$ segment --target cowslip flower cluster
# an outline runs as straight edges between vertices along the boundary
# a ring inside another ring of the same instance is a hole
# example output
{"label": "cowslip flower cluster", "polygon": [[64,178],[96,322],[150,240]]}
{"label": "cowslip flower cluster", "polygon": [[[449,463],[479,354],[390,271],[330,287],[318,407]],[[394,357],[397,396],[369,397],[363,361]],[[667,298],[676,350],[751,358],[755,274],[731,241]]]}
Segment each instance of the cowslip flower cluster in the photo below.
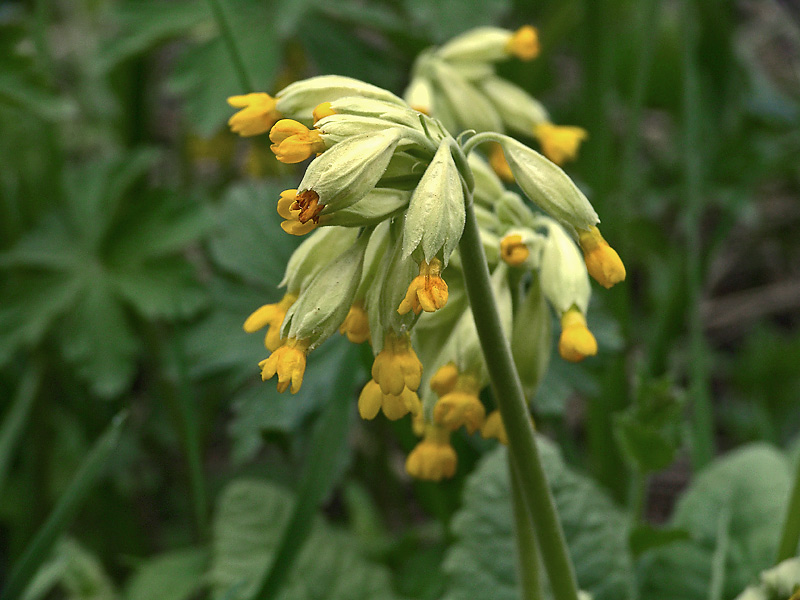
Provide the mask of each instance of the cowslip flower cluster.
{"label": "cowslip flower cluster", "polygon": [[[468,154],[441,122],[418,111],[388,91],[346,77],[324,76],[293,83],[268,102],[260,95],[231,119],[231,128],[245,136],[253,132],[268,133],[276,159],[289,164],[311,159],[297,188],[285,190],[275,202],[285,233],[306,237],[289,260],[282,283],[287,292],[279,302],[259,307],[243,324],[247,332],[266,328],[265,346],[271,354],[259,363],[263,380],[277,377],[278,390],[296,393],[301,387],[309,353],[337,331],[354,343],[370,343],[374,356],[370,379],[359,394],[358,410],[363,419],[374,419],[381,413],[391,421],[410,415],[422,440],[409,455],[405,468],[413,476],[434,481],[454,475],[458,461],[449,438],[458,429],[507,442],[500,413],[486,409],[480,394],[490,382],[466,294],[458,245],[465,225],[465,202],[473,202],[492,274],[492,284],[506,334],[511,338],[520,372],[542,374],[550,348],[548,301],[562,321],[559,351],[566,360],[578,361],[598,350],[585,318],[590,292],[587,269],[606,286],[625,278],[622,263],[597,230],[598,218],[588,201],[562,170],[543,156],[501,133],[495,135],[523,192],[550,216],[536,212],[518,195],[508,191],[489,165],[475,153]],[[243,101],[236,97],[230,103],[240,107]]]}
{"label": "cowslip flower cluster", "polygon": [[[536,137],[545,156],[555,163],[561,165],[576,158],[581,142],[589,136],[581,127],[556,125],[552,121],[545,107],[523,89],[496,74],[495,62],[514,57],[523,60],[532,60],[539,55],[538,31],[530,26],[525,26],[514,32],[494,27],[480,27],[462,34],[440,47],[428,49],[419,56],[414,65],[411,82],[403,95],[411,107],[440,119],[447,129],[455,133],[466,130],[508,132]],[[513,181],[513,174],[505,161],[499,144],[489,147],[489,161],[497,173],[507,181]]]}

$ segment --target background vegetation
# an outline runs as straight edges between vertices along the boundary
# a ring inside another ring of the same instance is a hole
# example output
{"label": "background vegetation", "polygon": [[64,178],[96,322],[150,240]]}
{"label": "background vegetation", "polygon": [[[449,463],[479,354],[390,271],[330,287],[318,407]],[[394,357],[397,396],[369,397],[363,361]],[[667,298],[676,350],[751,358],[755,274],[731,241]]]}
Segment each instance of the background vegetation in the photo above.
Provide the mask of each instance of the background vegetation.
{"label": "background vegetation", "polygon": [[[401,465],[414,440],[407,422],[360,422],[355,411],[356,394],[368,377],[369,351],[335,338],[313,355],[301,393],[283,397],[256,376],[264,341],[240,328],[250,311],[281,296],[276,287],[296,240],[280,232],[274,206],[279,192],[297,182],[298,170],[275,162],[263,137],[242,141],[227,131],[227,96],[253,90],[274,92],[293,80],[323,72],[354,76],[401,94],[416,53],[474,25],[538,26],[544,49],[535,63],[507,62],[500,70],[546,103],[558,123],[581,125],[591,133],[578,161],[568,167],[603,217],[603,231],[628,266],[628,282],[596,296],[588,317],[601,345],[600,355],[577,366],[556,361],[532,405],[538,428],[553,441],[542,447],[581,585],[597,598],[731,599],[775,561],[798,456],[800,377],[800,202],[800,13],[794,4],[774,1],[538,0],[405,0],[320,2],[315,0],[32,0],[0,3],[0,567],[1,597],[100,599],[280,598],[513,598],[515,581],[509,492],[503,450],[485,441],[456,435],[460,464],[456,479],[440,484],[410,482]],[[227,23],[244,64],[234,62],[219,23]],[[790,538],[780,554],[798,553]]]}

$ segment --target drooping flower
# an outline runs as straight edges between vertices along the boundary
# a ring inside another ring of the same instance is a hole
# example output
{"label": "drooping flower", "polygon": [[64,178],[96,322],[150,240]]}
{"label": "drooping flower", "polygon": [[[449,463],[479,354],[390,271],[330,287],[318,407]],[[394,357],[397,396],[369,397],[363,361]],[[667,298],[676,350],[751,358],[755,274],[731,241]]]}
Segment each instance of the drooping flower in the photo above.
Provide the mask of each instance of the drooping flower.
{"label": "drooping flower", "polygon": [[508,439],[506,430],[501,416],[499,410],[493,410],[486,418],[481,428],[481,436],[485,439],[489,439],[494,438],[504,445],[508,445]]}
{"label": "drooping flower", "polygon": [[242,136],[254,136],[268,132],[282,116],[276,108],[276,100],[266,93],[252,93],[244,95],[231,96],[227,100],[230,106],[241,109],[227,120],[232,131]]}
{"label": "drooping flower", "polygon": [[373,362],[372,371],[373,380],[378,383],[383,394],[401,395],[405,387],[415,392],[419,387],[422,374],[422,365],[412,347],[409,333],[397,334],[390,330],[386,335],[384,346]]}
{"label": "drooping flower", "polygon": [[454,431],[463,425],[471,435],[483,425],[485,415],[485,409],[479,398],[480,388],[480,383],[477,377],[468,373],[463,373],[458,376],[456,384],[453,389],[439,398],[434,408],[434,422],[450,431]]}
{"label": "drooping flower", "polygon": [[325,205],[319,204],[319,198],[316,192],[309,190],[298,194],[295,188],[282,192],[277,205],[277,213],[286,220],[281,223],[281,228],[286,232],[296,236],[304,235],[317,227],[319,223],[320,214]]}
{"label": "drooping flower", "polygon": [[596,339],[588,329],[586,319],[575,306],[564,313],[561,318],[562,331],[558,345],[560,355],[566,360],[573,362],[579,362],[588,356],[596,355],[598,349]]}
{"label": "drooping flower", "polygon": [[369,321],[368,315],[362,304],[358,303],[354,303],[351,307],[346,317],[339,330],[342,335],[346,335],[349,341],[356,344],[360,344],[370,339]]}
{"label": "drooping flower", "polygon": [[515,234],[504,236],[500,243],[500,253],[502,260],[511,266],[518,266],[522,264],[529,258],[530,251],[525,243],[524,245],[521,235]]}
{"label": "drooping flower", "polygon": [[506,48],[509,54],[512,54],[522,60],[531,60],[537,57],[540,50],[540,46],[538,36],[538,31],[533,27],[529,25],[525,25],[516,30],[507,43]]}
{"label": "drooping flower", "polygon": [[309,341],[292,338],[288,338],[285,343],[276,349],[270,356],[259,363],[262,370],[262,381],[266,381],[277,374],[278,378],[277,390],[282,393],[291,385],[291,394],[297,393],[301,387],[306,366],[306,359],[309,347]]}
{"label": "drooping flower", "polygon": [[417,315],[422,311],[433,312],[441,308],[446,304],[448,296],[448,286],[441,276],[442,264],[438,258],[433,258],[429,263],[422,261],[419,266],[419,275],[415,277],[409,285],[406,295],[396,311],[402,315],[412,311]]}
{"label": "drooping flower", "polygon": [[281,345],[280,334],[281,326],[288,310],[297,299],[297,294],[287,293],[278,303],[268,304],[262,306],[251,314],[246,320],[243,326],[244,330],[248,333],[252,333],[267,326],[268,328],[265,338],[265,345],[268,350],[274,351]]}
{"label": "drooping flower", "polygon": [[572,126],[561,126],[546,122],[537,125],[534,129],[534,134],[541,144],[544,155],[559,166],[576,159],[581,142],[588,137],[588,132],[580,127]]}
{"label": "drooping flower", "polygon": [[405,466],[407,472],[413,477],[424,480],[433,481],[440,481],[444,478],[450,478],[455,474],[457,463],[457,456],[450,442],[450,432],[445,429],[434,424],[428,424],[425,428],[424,438],[411,452],[407,458]]}
{"label": "drooping flower", "polygon": [[289,119],[281,119],[274,124],[270,131],[271,148],[279,161],[289,164],[299,163],[318,153],[325,152],[326,146],[318,130],[310,130],[300,122]]}
{"label": "drooping flower", "polygon": [[600,284],[608,288],[625,279],[626,275],[625,267],[616,251],[607,243],[595,225],[587,230],[579,230],[579,240],[588,272]]}
{"label": "drooping flower", "polygon": [[421,402],[416,392],[404,387],[402,393],[398,395],[383,393],[376,380],[370,380],[365,386],[359,396],[358,407],[360,416],[364,419],[371,420],[377,416],[378,412],[382,410],[385,416],[390,420],[397,420],[409,413],[415,417],[421,414],[422,408]]}

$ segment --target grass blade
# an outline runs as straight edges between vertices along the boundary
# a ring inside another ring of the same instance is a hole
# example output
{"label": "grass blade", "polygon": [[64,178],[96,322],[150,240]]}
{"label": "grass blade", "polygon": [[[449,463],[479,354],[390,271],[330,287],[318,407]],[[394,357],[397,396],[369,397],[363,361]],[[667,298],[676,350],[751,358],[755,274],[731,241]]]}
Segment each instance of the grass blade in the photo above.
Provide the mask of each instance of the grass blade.
{"label": "grass blade", "polygon": [[9,467],[18,441],[27,421],[32,406],[41,382],[41,369],[36,365],[27,370],[19,386],[15,397],[0,427],[0,494],[2,492]]}

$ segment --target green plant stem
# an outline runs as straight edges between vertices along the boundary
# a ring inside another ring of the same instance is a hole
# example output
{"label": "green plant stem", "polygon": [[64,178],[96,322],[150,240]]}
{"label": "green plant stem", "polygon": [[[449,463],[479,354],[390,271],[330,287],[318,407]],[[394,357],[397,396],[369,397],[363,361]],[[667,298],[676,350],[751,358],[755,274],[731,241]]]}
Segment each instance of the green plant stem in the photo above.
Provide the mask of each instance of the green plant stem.
{"label": "green plant stem", "polygon": [[697,66],[695,61],[696,39],[695,15],[690,2],[684,4],[683,21],[684,40],[683,47],[683,127],[684,193],[687,204],[685,213],[687,246],[686,264],[689,298],[689,313],[690,387],[693,413],[691,450],[693,465],[696,471],[709,463],[714,455],[714,443],[712,409],[708,384],[707,347],[704,336],[700,310],[703,282],[701,221],[704,209],[703,186],[703,155],[701,145],[700,127],[702,112]]}
{"label": "green plant stem", "polygon": [[483,353],[485,357],[494,393],[509,440],[509,451],[519,471],[520,488],[533,521],[543,560],[555,597],[561,600],[578,600],[575,575],[550,489],[543,468],[519,377],[514,365],[509,343],[502,330],[500,318],[491,286],[489,272],[472,203],[471,192],[465,185],[466,217],[464,232],[459,244],[467,292]]}
{"label": "green plant stem", "polygon": [[15,600],[20,597],[29,581],[47,558],[54,543],[71,522],[86,498],[103,473],[110,457],[117,446],[121,431],[127,415],[123,412],[117,415],[109,426],[94,445],[47,519],[26,548],[18,562],[12,568],[6,585],[0,594],[0,600]]}
{"label": "green plant stem", "polygon": [[787,559],[795,556],[800,542],[800,459],[798,459],[796,467],[793,489],[790,497],[778,547],[777,558],[777,563]]}
{"label": "green plant stem", "polygon": [[539,569],[539,559],[532,519],[527,507],[522,491],[518,473],[509,453],[509,467],[516,540],[518,575],[522,600],[543,600]]}
{"label": "green plant stem", "polygon": [[244,93],[249,93],[255,91],[253,80],[248,73],[242,53],[239,47],[224,8],[220,0],[207,0],[224,42],[228,50],[241,87]]}
{"label": "green plant stem", "polygon": [[7,412],[0,427],[0,496],[3,489],[9,466],[14,455],[14,451],[26,424],[35,398],[41,384],[41,370],[39,366],[34,364],[28,368],[21,380],[14,399]]}

